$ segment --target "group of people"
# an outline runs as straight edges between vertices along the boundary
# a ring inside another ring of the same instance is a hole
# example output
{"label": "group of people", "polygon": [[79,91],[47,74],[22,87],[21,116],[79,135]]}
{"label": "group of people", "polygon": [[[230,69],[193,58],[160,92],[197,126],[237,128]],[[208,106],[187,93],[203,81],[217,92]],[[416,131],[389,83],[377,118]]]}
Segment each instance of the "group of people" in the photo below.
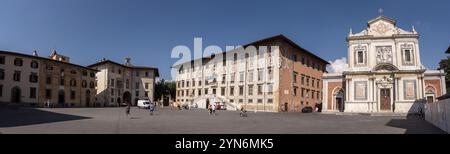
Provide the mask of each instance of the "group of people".
{"label": "group of people", "polygon": [[[149,109],[150,115],[153,115],[155,110],[155,104],[154,103],[150,103],[149,105]],[[132,105],[128,104],[125,111],[126,113],[127,118],[128,116],[129,114],[130,116],[131,107],[131,106]]]}
{"label": "group of people", "polygon": [[216,116],[216,112],[215,112],[217,107],[215,103],[211,104],[209,104],[208,107],[209,114],[212,115]]}

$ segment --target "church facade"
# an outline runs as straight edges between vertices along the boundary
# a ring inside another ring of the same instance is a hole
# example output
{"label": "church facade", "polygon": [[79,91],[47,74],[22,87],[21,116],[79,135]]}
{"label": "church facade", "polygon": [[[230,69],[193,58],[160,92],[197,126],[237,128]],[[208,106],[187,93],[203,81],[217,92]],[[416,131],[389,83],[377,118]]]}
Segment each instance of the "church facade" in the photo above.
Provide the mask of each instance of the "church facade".
{"label": "church facade", "polygon": [[351,30],[347,37],[348,47],[348,67],[345,71],[338,73],[326,73],[323,77],[323,110],[334,112],[354,112],[361,113],[384,112],[407,113],[416,113],[424,103],[430,103],[435,102],[436,98],[446,93],[445,78],[444,72],[440,70],[428,70],[421,63],[419,43],[419,34],[413,27],[411,31],[407,31],[397,27],[395,20],[384,16],[380,16],[369,21],[366,29],[359,33],[354,34]]}

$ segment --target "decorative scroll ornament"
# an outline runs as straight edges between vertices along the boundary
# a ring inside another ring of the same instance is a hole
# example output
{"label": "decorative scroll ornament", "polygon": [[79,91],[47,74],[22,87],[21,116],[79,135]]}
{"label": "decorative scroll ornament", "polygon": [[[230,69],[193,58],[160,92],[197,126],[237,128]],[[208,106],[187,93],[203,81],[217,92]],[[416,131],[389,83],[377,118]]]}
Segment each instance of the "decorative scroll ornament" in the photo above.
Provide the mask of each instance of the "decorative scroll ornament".
{"label": "decorative scroll ornament", "polygon": [[376,82],[379,88],[392,88],[392,86],[394,82],[393,78],[391,77],[384,76],[383,78],[376,80]]}

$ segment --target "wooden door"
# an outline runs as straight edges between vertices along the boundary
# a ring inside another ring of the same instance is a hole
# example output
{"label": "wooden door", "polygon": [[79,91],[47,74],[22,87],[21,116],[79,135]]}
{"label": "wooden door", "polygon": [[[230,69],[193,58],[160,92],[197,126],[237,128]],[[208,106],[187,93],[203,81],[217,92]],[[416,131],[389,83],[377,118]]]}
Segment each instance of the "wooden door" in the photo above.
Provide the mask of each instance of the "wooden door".
{"label": "wooden door", "polygon": [[390,110],[391,108],[390,106],[391,102],[390,89],[380,89],[380,110]]}

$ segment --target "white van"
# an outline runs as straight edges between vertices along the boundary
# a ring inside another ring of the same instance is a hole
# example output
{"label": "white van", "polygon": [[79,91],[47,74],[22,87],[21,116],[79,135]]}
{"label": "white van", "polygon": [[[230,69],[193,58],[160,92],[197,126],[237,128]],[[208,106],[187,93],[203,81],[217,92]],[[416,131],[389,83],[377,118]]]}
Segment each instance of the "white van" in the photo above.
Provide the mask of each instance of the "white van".
{"label": "white van", "polygon": [[138,108],[143,108],[148,109],[150,106],[150,101],[148,100],[138,100],[137,105]]}

